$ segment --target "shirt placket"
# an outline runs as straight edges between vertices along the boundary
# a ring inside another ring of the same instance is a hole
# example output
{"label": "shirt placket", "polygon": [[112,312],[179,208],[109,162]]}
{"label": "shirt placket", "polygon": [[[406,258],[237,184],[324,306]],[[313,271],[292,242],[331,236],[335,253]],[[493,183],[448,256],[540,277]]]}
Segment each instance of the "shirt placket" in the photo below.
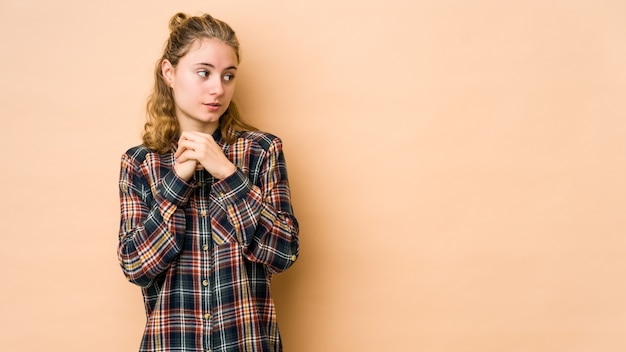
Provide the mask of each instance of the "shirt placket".
{"label": "shirt placket", "polygon": [[211,277],[211,249],[212,245],[211,236],[211,229],[209,211],[209,198],[212,181],[211,177],[207,175],[206,171],[201,171],[198,180],[198,201],[199,229],[200,239],[199,243],[200,247],[200,268],[199,272],[201,273],[200,282],[201,302],[202,310],[200,313],[202,316],[202,341],[204,351],[211,351],[211,344],[210,337],[212,316],[210,275]]}

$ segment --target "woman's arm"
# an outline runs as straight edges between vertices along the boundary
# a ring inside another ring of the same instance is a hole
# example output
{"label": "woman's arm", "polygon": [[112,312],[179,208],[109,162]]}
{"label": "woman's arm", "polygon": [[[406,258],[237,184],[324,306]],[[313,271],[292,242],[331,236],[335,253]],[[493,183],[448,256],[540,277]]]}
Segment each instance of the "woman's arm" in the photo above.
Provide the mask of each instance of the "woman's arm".
{"label": "woman's arm", "polygon": [[[125,275],[131,282],[143,287],[149,286],[154,278],[167,269],[181,251],[184,239],[185,229],[185,216],[182,208],[188,201],[192,186],[177,177],[173,171],[169,171],[166,175],[155,182],[149,182],[141,167],[143,161],[135,159],[133,155],[127,153],[122,158],[119,184],[121,213],[118,253],[118,259]],[[156,191],[152,191],[153,186]],[[158,167],[153,165],[149,167]]]}
{"label": "woman's arm", "polygon": [[217,201],[226,212],[225,217],[212,217],[217,222],[213,224],[214,230],[221,230],[236,234],[238,242],[243,246],[243,252],[248,260],[266,265],[271,272],[278,273],[288,269],[296,260],[299,253],[298,224],[292,209],[286,166],[280,139],[274,137],[269,147],[263,154],[259,185],[254,185],[239,168],[233,175],[213,185]]}

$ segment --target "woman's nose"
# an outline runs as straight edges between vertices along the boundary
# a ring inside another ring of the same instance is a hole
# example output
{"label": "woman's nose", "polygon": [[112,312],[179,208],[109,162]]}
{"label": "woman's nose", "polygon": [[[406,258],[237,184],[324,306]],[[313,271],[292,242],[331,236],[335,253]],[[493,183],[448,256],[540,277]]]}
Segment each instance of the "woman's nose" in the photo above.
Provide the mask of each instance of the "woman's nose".
{"label": "woman's nose", "polygon": [[213,79],[208,81],[209,85],[208,89],[210,94],[215,95],[221,95],[224,91],[223,87],[223,83],[220,78],[221,77],[216,77]]}

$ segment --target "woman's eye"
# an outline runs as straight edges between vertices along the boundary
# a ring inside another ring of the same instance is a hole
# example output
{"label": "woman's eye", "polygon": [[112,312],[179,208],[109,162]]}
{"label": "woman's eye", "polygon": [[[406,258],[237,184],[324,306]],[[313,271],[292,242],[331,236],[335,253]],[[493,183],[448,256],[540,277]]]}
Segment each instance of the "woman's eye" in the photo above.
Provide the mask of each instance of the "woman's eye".
{"label": "woman's eye", "polygon": [[224,80],[228,81],[232,81],[235,77],[234,74],[227,74],[225,75],[224,76]]}
{"label": "woman's eye", "polygon": [[205,78],[209,76],[209,72],[205,70],[200,70],[202,71],[198,71],[198,75],[199,75],[204,78]]}

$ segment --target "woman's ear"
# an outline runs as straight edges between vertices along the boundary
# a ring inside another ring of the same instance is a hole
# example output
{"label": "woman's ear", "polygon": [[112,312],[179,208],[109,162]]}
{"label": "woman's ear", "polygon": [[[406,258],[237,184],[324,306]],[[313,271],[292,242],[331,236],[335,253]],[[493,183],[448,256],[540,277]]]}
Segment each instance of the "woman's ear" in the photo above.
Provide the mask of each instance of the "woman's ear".
{"label": "woman's ear", "polygon": [[169,60],[165,59],[161,62],[161,66],[162,76],[164,77],[165,81],[170,88],[173,84],[174,68]]}

